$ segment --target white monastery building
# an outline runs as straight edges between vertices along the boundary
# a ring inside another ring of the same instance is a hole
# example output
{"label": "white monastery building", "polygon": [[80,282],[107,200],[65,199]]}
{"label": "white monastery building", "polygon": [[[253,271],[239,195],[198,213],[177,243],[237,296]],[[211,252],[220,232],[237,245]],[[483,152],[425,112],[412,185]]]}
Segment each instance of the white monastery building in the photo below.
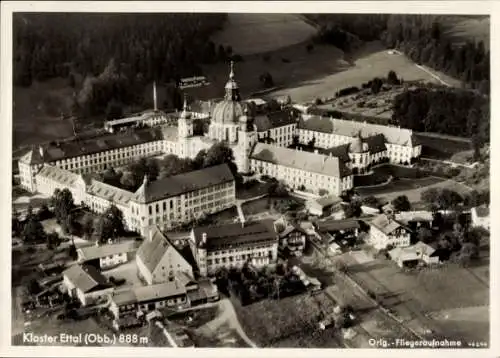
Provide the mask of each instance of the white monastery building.
{"label": "white monastery building", "polygon": [[[186,100],[175,126],[167,123],[164,113],[156,108],[156,85],[154,89],[154,111],[139,118],[122,119],[108,124],[108,133],[89,138],[83,138],[34,147],[18,161],[21,184],[27,191],[51,195],[55,189],[69,188],[77,205],[84,203],[97,212],[102,212],[113,204],[123,211],[127,228],[144,234],[146,226],[157,225],[164,229],[187,222],[200,215],[217,212],[234,205],[234,178],[227,167],[207,168],[201,171],[144,183],[135,194],[95,180],[86,181],[83,175],[102,171],[109,167],[123,166],[144,157],[172,154],[185,158],[193,158],[202,150],[206,150],[216,143],[223,142],[232,149],[237,170],[243,174],[255,173],[275,177],[292,188],[315,192],[325,190],[331,195],[338,195],[353,187],[353,175],[365,171],[370,165],[385,160],[395,163],[408,164],[420,156],[421,147],[410,130],[386,126],[314,116],[301,116],[293,109],[252,118],[240,96],[232,64],[223,99],[208,107],[210,123],[205,135],[194,135],[193,120],[204,116],[189,112]],[[295,136],[303,145],[313,140],[315,150],[311,151],[291,149]],[[129,128],[124,131],[114,129],[130,122],[151,127],[145,128]]]}

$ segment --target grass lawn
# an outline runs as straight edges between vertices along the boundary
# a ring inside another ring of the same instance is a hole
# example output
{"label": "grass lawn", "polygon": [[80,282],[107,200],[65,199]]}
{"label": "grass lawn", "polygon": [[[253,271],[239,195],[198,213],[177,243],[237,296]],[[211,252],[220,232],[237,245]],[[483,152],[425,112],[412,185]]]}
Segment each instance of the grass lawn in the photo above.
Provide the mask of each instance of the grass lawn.
{"label": "grass lawn", "polygon": [[239,189],[237,189],[236,196],[237,199],[243,199],[243,200],[258,196],[265,194],[267,194],[270,186],[271,186],[271,183],[263,183],[257,182],[255,183],[250,183],[247,187],[243,187]]}
{"label": "grass lawn", "polygon": [[420,201],[420,192],[424,189],[433,186],[438,183],[441,183],[445,180],[435,177],[426,177],[428,178],[416,179],[400,179],[389,183],[385,185],[355,189],[362,197],[371,196],[382,196],[390,200],[400,195],[407,195],[410,201]]}
{"label": "grass lawn", "polygon": [[304,202],[297,198],[289,196],[284,198],[278,198],[274,197],[270,198],[267,197],[251,201],[243,204],[242,207],[245,216],[249,215],[253,215],[265,213],[269,213],[271,215],[280,215],[282,210],[288,206],[286,205],[296,205],[296,210],[300,210],[303,206]]}
{"label": "grass lawn", "polygon": [[[331,313],[334,307],[333,301],[323,293],[313,296],[306,293],[277,300],[266,299],[247,306],[242,306],[234,299],[233,303],[241,325],[249,337],[260,347],[273,347],[290,348],[294,347],[309,348],[332,348],[341,347],[338,340],[335,336],[335,331],[331,328],[320,332],[317,327],[319,316],[322,312]],[[300,314],[293,314],[293,312],[300,312]]]}

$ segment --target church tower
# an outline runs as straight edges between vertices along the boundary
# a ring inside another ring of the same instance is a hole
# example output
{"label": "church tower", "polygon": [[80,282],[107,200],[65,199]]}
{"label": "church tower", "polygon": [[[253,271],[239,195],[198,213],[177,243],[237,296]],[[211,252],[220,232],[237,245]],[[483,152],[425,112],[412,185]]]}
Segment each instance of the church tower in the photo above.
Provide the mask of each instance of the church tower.
{"label": "church tower", "polygon": [[249,156],[254,145],[257,141],[257,134],[254,128],[253,122],[253,118],[249,118],[249,113],[248,108],[249,107],[245,106],[243,115],[239,119],[238,139],[238,143],[235,149],[235,155],[236,163],[238,167],[238,171],[244,173],[248,173],[251,171],[250,164],[250,160]]}
{"label": "church tower", "polygon": [[225,100],[232,101],[240,101],[241,97],[240,96],[239,90],[239,86],[235,79],[234,68],[234,63],[232,60],[230,63],[230,70],[229,79],[225,86]]}
{"label": "church tower", "polygon": [[185,95],[184,97],[184,101],[183,110],[180,115],[178,122],[178,137],[180,138],[184,138],[191,137],[193,134],[193,124],[191,119],[191,115],[188,111],[187,104],[187,100]]}

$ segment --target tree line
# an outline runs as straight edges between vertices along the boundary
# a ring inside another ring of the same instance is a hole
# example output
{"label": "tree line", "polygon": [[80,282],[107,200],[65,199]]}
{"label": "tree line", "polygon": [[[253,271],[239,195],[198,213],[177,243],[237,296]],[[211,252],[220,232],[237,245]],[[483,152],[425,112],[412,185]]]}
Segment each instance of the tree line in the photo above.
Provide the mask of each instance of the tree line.
{"label": "tree line", "polygon": [[354,50],[352,35],[357,39],[363,41],[381,40],[386,47],[400,50],[414,61],[445,73],[461,80],[469,86],[479,89],[483,93],[489,93],[490,81],[490,53],[483,41],[467,41],[463,44],[457,44],[446,34],[447,28],[439,22],[444,18],[438,15],[368,14],[308,14],[304,16],[320,26],[316,40],[332,44],[345,51]]}

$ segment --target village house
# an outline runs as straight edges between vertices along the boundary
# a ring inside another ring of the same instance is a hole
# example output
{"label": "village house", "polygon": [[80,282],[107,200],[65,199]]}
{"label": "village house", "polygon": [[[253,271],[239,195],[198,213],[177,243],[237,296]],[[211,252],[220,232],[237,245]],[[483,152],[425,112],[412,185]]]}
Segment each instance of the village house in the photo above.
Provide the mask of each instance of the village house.
{"label": "village house", "polygon": [[322,217],[330,214],[336,206],[340,205],[342,200],[336,196],[323,196],[316,199],[311,199],[306,201],[306,208],[310,214]]}
{"label": "village house", "polygon": [[160,230],[158,227],[153,227],[148,231],[150,232],[137,251],[136,256],[136,260],[138,275],[149,285],[163,283],[173,281],[178,274],[185,274],[192,278],[193,274],[192,266]]}
{"label": "village house", "polygon": [[328,220],[318,221],[314,224],[316,232],[326,241],[330,244],[334,242],[341,243],[345,244],[356,239],[359,233],[360,228],[360,224],[357,220],[351,219],[338,220],[330,219],[326,219]]}
{"label": "village house", "polygon": [[388,253],[392,260],[393,260],[401,267],[411,267],[415,266],[419,264],[425,264],[429,265],[434,264],[438,264],[440,260],[437,250],[431,246],[422,242],[419,242],[414,245],[406,247],[397,247],[393,249]]}
{"label": "village house", "polygon": [[274,225],[275,230],[278,234],[279,242],[279,248],[281,251],[293,256],[301,256],[305,248],[307,235],[306,231],[299,226],[288,222],[283,216],[275,222]]}
{"label": "village house", "polygon": [[85,263],[89,265],[92,265],[97,268],[102,270],[110,268],[127,262],[134,258],[140,243],[136,241],[130,241],[126,242],[99,246],[98,243],[94,246],[84,247],[77,249],[78,259],[77,259],[79,263]]}
{"label": "village house", "polygon": [[109,296],[113,293],[114,287],[95,267],[87,265],[77,265],[72,266],[63,272],[63,283],[70,297],[78,299],[81,303],[82,306],[84,306],[95,303]]}
{"label": "village house", "polygon": [[471,209],[471,218],[473,226],[477,227],[481,227],[489,231],[490,229],[490,220],[489,207],[484,205],[482,206],[475,207]]}
{"label": "village house", "polygon": [[410,241],[411,231],[401,223],[395,220],[394,216],[391,214],[381,214],[372,220],[370,224],[370,230],[369,243],[377,250],[385,249],[389,245],[396,247],[404,247],[410,245]]}
{"label": "village house", "polygon": [[237,223],[217,226],[197,227],[191,231],[190,241],[190,245],[201,276],[213,275],[218,269],[223,268],[240,267],[247,263],[249,263],[256,267],[261,267],[276,263],[278,251],[278,237],[271,219],[244,223]]}
{"label": "village house", "polygon": [[127,290],[118,292],[111,297],[110,311],[116,320],[121,320],[130,315],[136,315],[140,312],[147,314],[155,310],[165,308],[176,309],[182,309],[197,305],[215,301],[219,299],[219,293],[216,285],[207,280],[196,281],[184,272],[178,272],[173,280],[157,284],[145,286],[137,286]]}

